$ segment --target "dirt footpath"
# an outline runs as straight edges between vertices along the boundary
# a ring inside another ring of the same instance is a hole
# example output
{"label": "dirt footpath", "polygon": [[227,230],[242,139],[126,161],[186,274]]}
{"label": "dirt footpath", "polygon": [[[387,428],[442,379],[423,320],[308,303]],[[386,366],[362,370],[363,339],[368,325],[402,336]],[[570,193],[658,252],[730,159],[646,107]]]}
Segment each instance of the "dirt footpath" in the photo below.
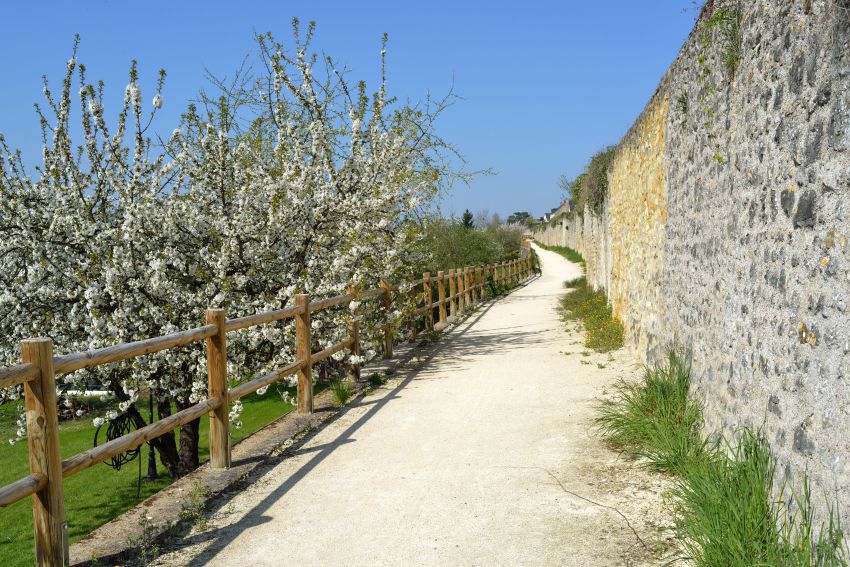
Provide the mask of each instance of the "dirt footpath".
{"label": "dirt footpath", "polygon": [[659,476],[644,474],[606,448],[592,430],[594,400],[619,377],[639,372],[632,357],[623,351],[606,355],[585,352],[580,332],[567,329],[557,313],[557,298],[564,293],[563,282],[580,274],[579,268],[555,254],[540,249],[544,275],[500,301],[486,304],[384,387],[362,398],[264,470],[213,514],[208,525],[184,538],[158,561],[158,565],[557,565],[596,566],[657,564],[668,540],[660,496],[664,481]]}

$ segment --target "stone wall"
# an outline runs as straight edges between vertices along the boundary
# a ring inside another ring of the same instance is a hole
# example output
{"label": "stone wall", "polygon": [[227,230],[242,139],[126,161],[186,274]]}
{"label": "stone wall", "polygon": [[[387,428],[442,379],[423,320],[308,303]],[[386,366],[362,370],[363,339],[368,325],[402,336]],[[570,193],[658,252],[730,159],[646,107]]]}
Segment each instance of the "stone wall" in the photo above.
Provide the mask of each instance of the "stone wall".
{"label": "stone wall", "polygon": [[587,259],[589,281],[607,289],[612,306],[627,330],[627,342],[645,362],[653,362],[674,344],[692,351],[695,389],[705,403],[708,428],[733,435],[739,426],[763,427],[781,463],[781,475],[794,482],[807,470],[819,494],[838,495],[845,520],[850,519],[850,261],[850,4],[849,0],[743,0],[742,5],[742,39],[739,67],[731,77],[721,62],[727,47],[719,37],[703,43],[703,16],[637,121],[621,141],[609,171],[609,196],[601,217],[586,214],[535,234],[541,242],[574,247]]}

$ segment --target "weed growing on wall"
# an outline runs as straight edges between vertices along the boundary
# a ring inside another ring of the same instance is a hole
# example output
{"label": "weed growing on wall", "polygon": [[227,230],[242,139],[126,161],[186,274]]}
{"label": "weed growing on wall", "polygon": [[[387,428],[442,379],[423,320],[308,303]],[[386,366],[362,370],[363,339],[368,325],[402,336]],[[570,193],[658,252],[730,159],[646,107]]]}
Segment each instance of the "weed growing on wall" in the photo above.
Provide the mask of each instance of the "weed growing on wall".
{"label": "weed growing on wall", "polygon": [[729,80],[733,78],[738,68],[740,62],[742,45],[742,35],[741,31],[742,9],[740,2],[734,1],[715,8],[708,19],[704,30],[702,40],[705,48],[711,41],[717,41],[721,54],[721,61]]}
{"label": "weed growing on wall", "polygon": [[709,54],[715,49],[719,51],[719,60],[724,70],[726,80],[731,84],[740,64],[742,45],[742,6],[737,0],[731,0],[722,4],[714,3],[706,6],[705,11],[707,15],[700,38],[697,62],[699,67],[698,80],[701,90],[699,99],[705,114],[704,125],[707,131],[707,139],[714,149],[714,160],[722,165],[728,160],[722,152],[715,126],[715,118],[716,110],[709,100],[718,90],[712,79],[714,72]]}
{"label": "weed growing on wall", "polygon": [[678,96],[676,103],[676,106],[683,118],[683,123],[687,123],[687,115],[689,107],[689,96],[687,93],[683,93]]}

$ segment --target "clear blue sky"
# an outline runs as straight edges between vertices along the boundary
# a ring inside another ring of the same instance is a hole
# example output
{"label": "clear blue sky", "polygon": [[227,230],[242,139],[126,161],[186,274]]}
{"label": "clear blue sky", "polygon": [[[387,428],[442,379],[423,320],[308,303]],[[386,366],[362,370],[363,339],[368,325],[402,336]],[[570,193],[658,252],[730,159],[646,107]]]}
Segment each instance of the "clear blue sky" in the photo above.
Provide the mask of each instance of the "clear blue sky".
{"label": "clear blue sky", "polygon": [[425,92],[445,93],[454,80],[456,92],[465,98],[445,115],[439,131],[462,150],[472,169],[494,168],[499,174],[476,179],[469,188],[459,187],[441,206],[446,213],[485,209],[505,215],[517,210],[527,210],[536,216],[559,203],[558,176],[579,174],[587,160],[598,148],[618,141],[641,110],[694,25],[692,0],[650,0],[479,2],[437,0],[425,2],[380,1],[160,1],[126,2],[100,0],[73,2],[42,1],[6,3],[0,28],[0,48],[3,62],[0,95],[0,128],[10,145],[22,148],[30,165],[38,159],[38,127],[31,103],[41,100],[41,74],[47,74],[58,86],[76,32],[83,36],[78,60],[88,66],[89,79],[105,79],[108,92],[122,97],[130,59],[139,59],[145,101],[151,100],[157,69],[166,68],[169,78],[164,92],[165,106],[156,125],[169,133],[187,102],[204,84],[204,67],[219,75],[230,73],[253,48],[252,32],[273,31],[281,40],[289,38],[291,17],[318,22],[315,46],[352,67],[352,79],[366,78],[374,86],[382,32],[389,32],[388,67],[390,91],[401,98],[420,99]]}

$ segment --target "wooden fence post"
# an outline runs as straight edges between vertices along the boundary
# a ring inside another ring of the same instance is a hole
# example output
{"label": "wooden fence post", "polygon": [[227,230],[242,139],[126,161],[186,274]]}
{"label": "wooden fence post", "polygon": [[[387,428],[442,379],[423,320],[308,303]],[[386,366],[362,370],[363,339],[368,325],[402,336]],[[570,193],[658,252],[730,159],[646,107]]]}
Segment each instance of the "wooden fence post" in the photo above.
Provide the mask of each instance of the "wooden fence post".
{"label": "wooden fence post", "polygon": [[466,307],[464,299],[463,269],[457,268],[455,272],[457,281],[457,289],[458,311],[458,315],[461,316],[463,315]]}
{"label": "wooden fence post", "polygon": [[296,359],[302,363],[298,373],[297,392],[299,413],[313,413],[312,349],[311,334],[310,294],[295,294],[295,305],[302,310],[295,318],[296,336]]}
{"label": "wooden fence post", "polygon": [[434,331],[433,303],[432,300],[431,277],[430,271],[423,274],[423,283],[424,303],[428,308],[425,322],[426,328],[430,331]]}
{"label": "wooden fence post", "polygon": [[487,295],[487,266],[482,266],[479,272],[479,276],[481,280],[481,299],[483,300]]}
{"label": "wooden fence post", "polygon": [[[417,334],[416,325],[416,320],[417,316],[416,313],[412,313],[407,319],[408,328],[407,339],[409,343],[415,342]],[[415,286],[411,285],[408,294],[413,300],[413,305],[414,311],[418,306],[418,301],[416,301],[416,296],[417,294]],[[413,278],[409,276],[408,281],[412,283]]]}
{"label": "wooden fence post", "polygon": [[439,323],[445,326],[447,317],[445,301],[446,297],[445,282],[445,271],[438,271],[438,296],[439,306],[438,310],[439,316]]}
{"label": "wooden fence post", "polygon": [[471,281],[471,269],[468,265],[467,267],[465,267],[463,272],[464,282],[464,292],[465,290],[464,298],[465,304],[471,307],[472,303],[471,291],[470,287]]}
{"label": "wooden fence post", "polygon": [[450,316],[455,319],[457,315],[456,288],[455,272],[453,268],[448,271],[449,292]]}
{"label": "wooden fence post", "polygon": [[392,305],[392,286],[388,280],[382,279],[379,286],[384,289],[383,299],[384,315],[384,352],[383,356],[386,360],[393,357],[393,345],[392,326],[390,320]]}
{"label": "wooden fence post", "polygon": [[64,508],[63,482],[59,436],[52,340],[48,338],[37,338],[21,341],[22,361],[38,367],[38,376],[24,384],[30,470],[32,474],[43,475],[47,480],[46,487],[32,495],[32,501],[36,562],[38,566],[49,567],[69,565],[67,530]]}
{"label": "wooden fence post", "polygon": [[206,349],[208,373],[208,398],[218,398],[222,401],[220,406],[209,413],[210,468],[223,469],[230,468],[231,464],[230,438],[229,431],[229,408],[227,374],[226,333],[226,317],[224,309],[207,309],[206,314],[206,323],[216,325],[218,329],[217,334],[207,339],[206,344]]}
{"label": "wooden fence post", "polygon": [[[361,349],[359,332],[360,328],[360,321],[357,315],[351,311],[349,318],[348,329],[349,337],[352,342],[350,349],[351,355],[358,357],[358,361],[361,354]],[[356,383],[360,378],[360,362],[349,364],[349,378]],[[347,293],[352,295],[356,301],[358,296],[358,291],[357,287],[352,285],[348,287]]]}
{"label": "wooden fence post", "polygon": [[481,266],[478,270],[478,279],[481,284],[481,301],[484,301],[485,292],[487,291],[487,266]]}

